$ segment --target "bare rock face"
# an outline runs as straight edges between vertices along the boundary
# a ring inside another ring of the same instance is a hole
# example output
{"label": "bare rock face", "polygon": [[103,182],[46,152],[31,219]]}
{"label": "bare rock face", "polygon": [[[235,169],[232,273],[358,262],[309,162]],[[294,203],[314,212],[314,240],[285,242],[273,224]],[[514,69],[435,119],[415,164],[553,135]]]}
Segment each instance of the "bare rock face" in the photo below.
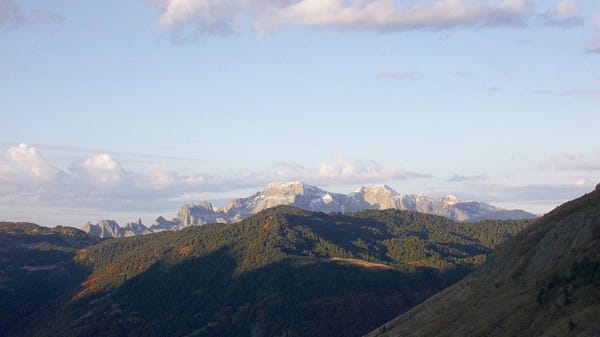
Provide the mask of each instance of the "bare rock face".
{"label": "bare rock face", "polygon": [[138,221],[125,224],[126,225],[122,227],[122,236],[128,237],[149,234],[151,231],[143,224],[141,219],[138,219]]}
{"label": "bare rock face", "polygon": [[82,230],[91,235],[102,238],[114,238],[135,236],[148,234],[153,232],[145,226],[139,218],[138,221],[125,224],[122,228],[115,220],[101,220],[95,225],[89,222],[83,225]]}
{"label": "bare rock face", "polygon": [[272,198],[280,199],[282,198],[294,202],[296,196],[304,195],[305,191],[305,185],[297,180],[293,182],[285,183],[273,183],[268,185],[264,190],[260,192],[261,196],[267,199]]}
{"label": "bare rock face", "polygon": [[115,220],[101,220],[95,225],[89,222],[86,223],[82,228],[82,230],[88,233],[88,234],[102,238],[118,237],[122,237],[122,229]]}
{"label": "bare rock face", "polygon": [[181,208],[178,213],[177,218],[179,221],[179,227],[183,228],[195,225],[201,225],[212,222],[216,222],[216,215],[213,207],[211,203],[205,201],[195,205],[186,205]]}
{"label": "bare rock face", "polygon": [[[433,196],[409,194],[404,195],[397,192],[387,185],[382,185],[363,187],[347,195],[343,194],[327,192],[317,187],[297,181],[278,183],[271,183],[262,190],[248,197],[234,199],[219,209],[215,209],[211,203],[204,201],[194,205],[185,205],[180,208],[176,217],[169,221],[160,216],[148,230],[134,224],[126,225],[126,235],[137,235],[167,230],[177,230],[191,226],[204,225],[210,223],[230,223],[240,221],[261,211],[276,206],[287,205],[310,211],[325,212],[351,212],[369,209],[396,209],[421,212],[443,216],[456,221],[476,221],[488,219],[520,219],[535,218],[536,216],[521,210],[506,210],[481,202],[475,201],[463,202],[451,195],[443,196]],[[114,230],[109,226],[103,230],[93,229],[95,233],[125,235],[123,231]],[[84,230],[88,231],[92,230],[91,226],[85,225]]]}
{"label": "bare rock face", "polygon": [[159,216],[153,223],[149,229],[150,232],[159,232],[167,230],[172,230],[176,225],[174,222],[166,220],[163,216]]}
{"label": "bare rock face", "polygon": [[400,209],[399,205],[397,201],[398,193],[388,186],[386,185],[377,185],[379,186],[366,187],[362,187],[360,190],[363,194],[362,198],[370,205],[375,206],[379,209]]}

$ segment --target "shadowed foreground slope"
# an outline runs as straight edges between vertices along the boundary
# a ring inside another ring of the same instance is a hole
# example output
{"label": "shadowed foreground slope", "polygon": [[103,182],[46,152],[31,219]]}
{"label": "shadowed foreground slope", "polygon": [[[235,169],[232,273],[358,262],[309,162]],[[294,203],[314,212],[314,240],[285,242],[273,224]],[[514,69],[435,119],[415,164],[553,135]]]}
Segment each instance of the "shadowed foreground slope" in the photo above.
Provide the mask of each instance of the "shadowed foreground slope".
{"label": "shadowed foreground slope", "polygon": [[600,336],[600,184],[596,190],[580,198],[564,204],[500,246],[481,267],[463,280],[374,331],[367,336],[434,337],[438,336],[487,337],[529,337],[545,336],[567,337]]}
{"label": "shadowed foreground slope", "polygon": [[89,275],[90,270],[74,261],[74,257],[81,249],[101,241],[79,230],[67,227],[48,228],[29,223],[14,223],[0,222],[0,336],[4,336],[7,331],[18,329],[23,323],[26,317],[65,295],[74,294],[80,283]]}

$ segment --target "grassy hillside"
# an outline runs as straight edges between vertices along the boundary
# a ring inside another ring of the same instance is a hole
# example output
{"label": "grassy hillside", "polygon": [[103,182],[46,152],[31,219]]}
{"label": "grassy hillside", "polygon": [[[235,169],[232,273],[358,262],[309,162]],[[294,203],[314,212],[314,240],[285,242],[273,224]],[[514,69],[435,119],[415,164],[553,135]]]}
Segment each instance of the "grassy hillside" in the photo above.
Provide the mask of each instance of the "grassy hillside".
{"label": "grassy hillside", "polygon": [[394,210],[338,214],[313,213],[284,206],[267,210],[239,223],[227,225],[211,225],[126,239],[110,239],[82,249],[69,261],[89,273],[79,288],[74,286],[68,302],[56,302],[55,306],[38,311],[27,319],[28,329],[12,330],[12,336],[300,336],[358,336],[401,313],[460,279],[482,261],[492,248],[527,225],[526,221],[490,221],[478,223],[455,223],[442,217]]}
{"label": "grassy hillside", "polygon": [[537,221],[514,238],[501,245],[476,272],[405,314],[372,332],[369,336],[391,336],[414,337],[420,336],[509,337],[547,336],[566,337],[600,336],[600,187],[595,191],[562,206]]}

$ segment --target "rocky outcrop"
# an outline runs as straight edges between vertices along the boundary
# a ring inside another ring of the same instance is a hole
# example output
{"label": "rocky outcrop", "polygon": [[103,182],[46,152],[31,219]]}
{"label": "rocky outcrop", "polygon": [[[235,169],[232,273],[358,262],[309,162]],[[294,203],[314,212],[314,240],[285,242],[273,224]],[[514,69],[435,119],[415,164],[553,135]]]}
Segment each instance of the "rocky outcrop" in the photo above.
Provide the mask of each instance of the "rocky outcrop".
{"label": "rocky outcrop", "polygon": [[117,237],[123,237],[123,230],[116,221],[112,220],[101,220],[95,225],[89,222],[86,223],[82,228],[83,231],[91,235],[102,238]]}
{"label": "rocky outcrop", "polygon": [[167,220],[164,217],[160,216],[153,222],[149,230],[152,232],[159,232],[167,230],[171,230],[177,225],[175,222]]}
{"label": "rocky outcrop", "polygon": [[177,222],[179,227],[183,228],[195,225],[202,225],[207,223],[218,222],[219,212],[215,212],[215,211],[211,203],[204,201],[196,205],[185,205],[181,207],[177,215]]}
{"label": "rocky outcrop", "polygon": [[122,234],[120,235],[127,237],[134,236],[143,235],[151,233],[151,231],[143,224],[141,219],[138,219],[138,221],[125,224],[122,229]]}

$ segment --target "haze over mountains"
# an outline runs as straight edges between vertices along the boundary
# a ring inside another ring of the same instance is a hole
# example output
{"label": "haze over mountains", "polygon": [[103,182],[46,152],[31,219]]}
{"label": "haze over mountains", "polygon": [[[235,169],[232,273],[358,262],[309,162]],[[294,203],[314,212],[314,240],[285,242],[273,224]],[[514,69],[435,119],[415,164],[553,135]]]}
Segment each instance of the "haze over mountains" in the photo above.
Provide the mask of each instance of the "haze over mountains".
{"label": "haze over mountains", "polygon": [[135,236],[168,230],[178,230],[191,226],[212,223],[231,223],[240,221],[261,211],[275,206],[288,205],[315,212],[338,212],[345,213],[371,209],[393,209],[414,211],[443,216],[452,220],[471,222],[490,219],[505,220],[531,219],[537,216],[522,210],[508,210],[478,201],[462,201],[452,195],[434,196],[411,194],[400,194],[387,185],[379,185],[363,187],[349,194],[344,194],[329,192],[318,187],[297,181],[280,183],[271,183],[262,190],[248,197],[234,199],[221,208],[214,208],[211,203],[204,201],[196,205],[183,205],[176,216],[171,221],[159,216],[150,227],[145,226],[140,220],[121,226],[113,220],[101,220],[97,224],[87,223],[81,228],[86,232],[102,238]]}

